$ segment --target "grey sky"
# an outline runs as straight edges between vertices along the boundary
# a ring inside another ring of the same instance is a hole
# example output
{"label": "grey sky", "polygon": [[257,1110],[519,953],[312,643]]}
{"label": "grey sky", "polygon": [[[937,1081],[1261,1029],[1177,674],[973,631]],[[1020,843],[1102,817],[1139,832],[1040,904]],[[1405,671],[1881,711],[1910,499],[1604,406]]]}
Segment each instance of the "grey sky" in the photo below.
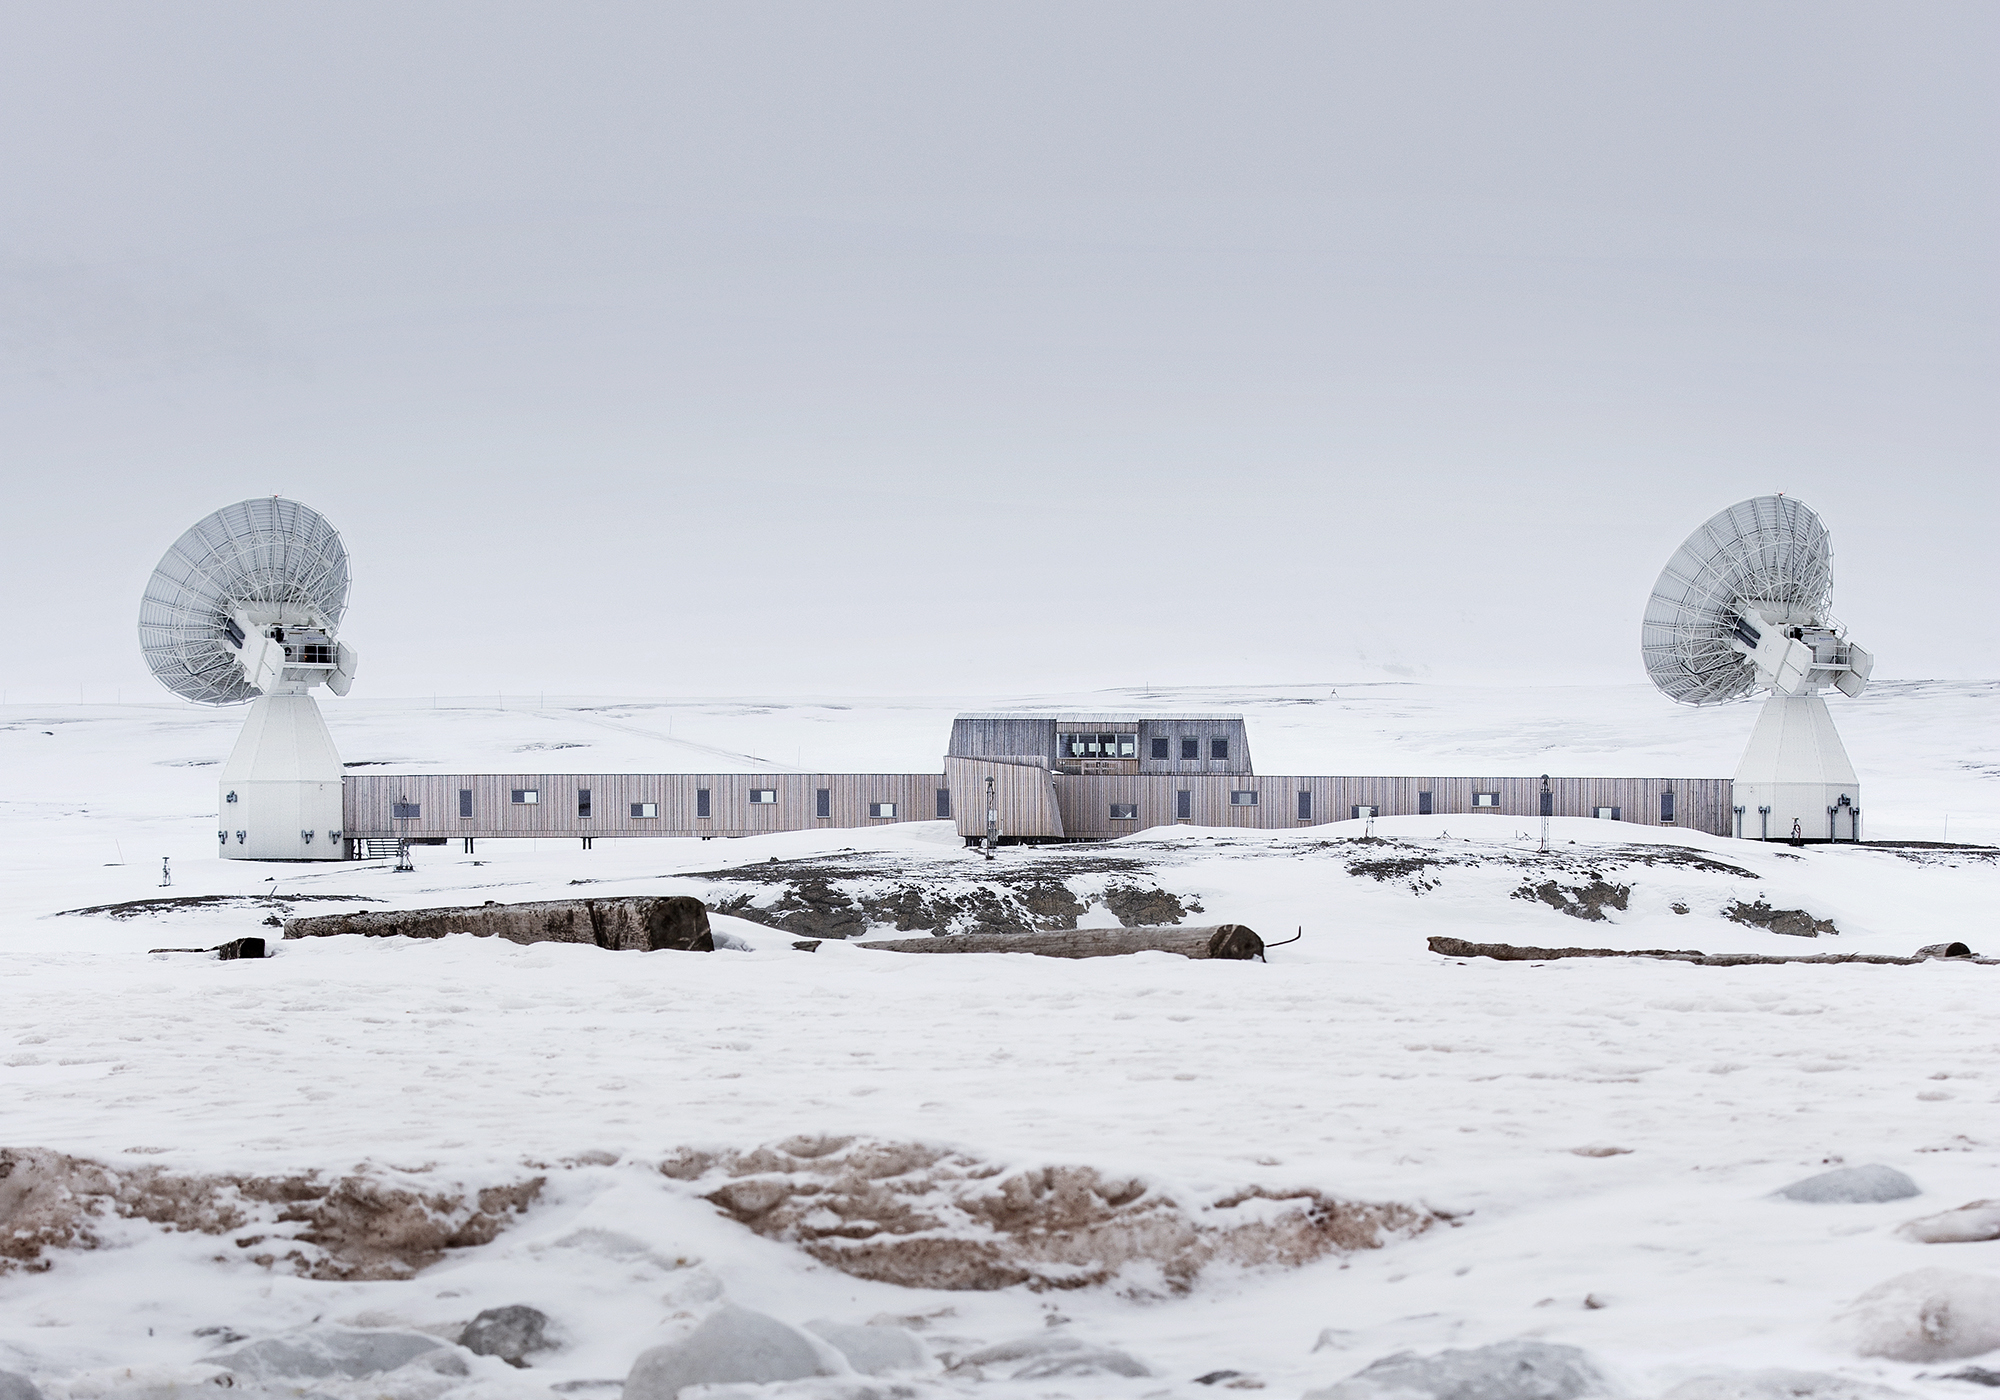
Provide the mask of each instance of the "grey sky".
{"label": "grey sky", "polygon": [[132,629],[144,576],[180,529],[225,502],[278,490],[324,511],[348,538],[358,577],[345,634],[365,657],[359,693],[917,692],[1370,678],[1639,680],[1638,615],[1657,568],[1692,526],[1737,498],[1780,489],[1805,497],[1835,531],[1839,610],[1892,676],[2000,674],[1994,597],[1996,8],[1982,4],[651,5],[259,4],[13,5],[0,14],[0,433],[7,482],[4,635],[9,698],[149,696]]}

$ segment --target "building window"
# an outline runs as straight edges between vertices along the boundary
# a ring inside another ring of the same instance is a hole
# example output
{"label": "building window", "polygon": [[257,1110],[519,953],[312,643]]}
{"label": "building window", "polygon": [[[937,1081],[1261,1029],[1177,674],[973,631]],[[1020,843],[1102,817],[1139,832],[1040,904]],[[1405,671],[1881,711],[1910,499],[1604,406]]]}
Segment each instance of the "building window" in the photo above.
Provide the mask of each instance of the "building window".
{"label": "building window", "polygon": [[1158,761],[1168,760],[1170,756],[1170,741],[1163,737],[1155,737],[1150,742],[1150,754],[1152,759]]}
{"label": "building window", "polygon": [[421,815],[421,804],[405,801],[396,801],[392,807],[392,820],[419,820]]}
{"label": "building window", "polygon": [[1430,791],[1418,792],[1418,815],[1431,815],[1433,811],[1433,796]]}
{"label": "building window", "polygon": [[1198,738],[1183,737],[1180,742],[1180,756],[1182,761],[1199,761],[1200,751],[1200,742]]}
{"label": "building window", "polygon": [[1672,824],[1675,820],[1674,795],[1670,789],[1661,793],[1660,798],[1660,822],[1664,824]]}
{"label": "building window", "polygon": [[646,802],[630,804],[630,816],[634,819],[650,819],[657,818],[658,812],[656,803]]}
{"label": "building window", "polygon": [[1614,820],[1620,820],[1620,809],[1616,807],[1595,807],[1593,811],[1593,816],[1598,819]]}
{"label": "building window", "polygon": [[875,819],[894,819],[897,814],[897,805],[892,802],[878,802],[869,804],[869,817]]}
{"label": "building window", "polygon": [[830,818],[831,812],[831,789],[820,788],[816,790],[816,804],[815,817],[822,819]]}
{"label": "building window", "polygon": [[709,818],[711,814],[711,789],[701,788],[696,791],[696,818]]}
{"label": "building window", "polygon": [[1212,761],[1226,761],[1229,757],[1229,740],[1225,738],[1217,738],[1210,741],[1210,757]]}
{"label": "building window", "polygon": [[1232,807],[1253,807],[1258,805],[1259,799],[1259,794],[1257,790],[1232,790],[1230,797]]}
{"label": "building window", "polygon": [[1191,820],[1192,814],[1192,790],[1177,790],[1176,795],[1176,802],[1175,815],[1178,820]]}
{"label": "building window", "polygon": [[469,819],[473,817],[473,790],[461,789],[458,793],[458,816],[462,819]]}
{"label": "building window", "polygon": [[941,788],[936,790],[936,818],[941,819],[950,819],[952,815],[951,794],[949,788]]}
{"label": "building window", "polygon": [[580,820],[590,820],[592,816],[592,790],[587,788],[578,788],[577,793],[577,815]]}
{"label": "building window", "polygon": [[1059,751],[1067,760],[1088,759],[1099,760],[1135,758],[1137,753],[1137,734],[1061,734],[1059,738]]}
{"label": "building window", "polygon": [[753,805],[775,805],[777,798],[777,791],[770,789],[751,789],[747,800]]}
{"label": "building window", "polygon": [[1310,820],[1312,816],[1312,795],[1310,791],[1299,791],[1297,795],[1297,819],[1302,820]]}
{"label": "building window", "polygon": [[1135,821],[1138,817],[1138,809],[1137,804],[1130,804],[1112,803],[1109,808],[1111,821]]}
{"label": "building window", "polygon": [[1351,819],[1370,819],[1379,815],[1379,810],[1376,806],[1368,805],[1356,805],[1351,808]]}
{"label": "building window", "polygon": [[1499,804],[1499,794],[1492,792],[1474,792],[1473,797],[1473,807],[1478,808],[1496,808]]}
{"label": "building window", "polygon": [[516,789],[510,791],[510,800],[513,805],[537,805],[539,800],[539,792],[535,789]]}

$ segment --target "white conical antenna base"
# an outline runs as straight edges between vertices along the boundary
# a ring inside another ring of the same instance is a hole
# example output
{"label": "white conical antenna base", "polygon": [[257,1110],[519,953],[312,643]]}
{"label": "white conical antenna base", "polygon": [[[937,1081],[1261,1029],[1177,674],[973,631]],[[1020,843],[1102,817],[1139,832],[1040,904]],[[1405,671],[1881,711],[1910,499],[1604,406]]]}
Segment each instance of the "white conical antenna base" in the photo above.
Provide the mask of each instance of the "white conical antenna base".
{"label": "white conical antenna base", "polygon": [[1795,696],[1775,695],[1766,700],[1733,782],[1738,834],[1751,839],[1789,840],[1795,832],[1808,841],[1859,840],[1861,832],[1858,781],[1824,699],[1815,693]]}
{"label": "white conical antenna base", "polygon": [[265,695],[252,704],[242,732],[223,769],[218,791],[219,854],[226,858],[269,860],[338,860],[344,858],[342,764],[313,696],[303,692]]}

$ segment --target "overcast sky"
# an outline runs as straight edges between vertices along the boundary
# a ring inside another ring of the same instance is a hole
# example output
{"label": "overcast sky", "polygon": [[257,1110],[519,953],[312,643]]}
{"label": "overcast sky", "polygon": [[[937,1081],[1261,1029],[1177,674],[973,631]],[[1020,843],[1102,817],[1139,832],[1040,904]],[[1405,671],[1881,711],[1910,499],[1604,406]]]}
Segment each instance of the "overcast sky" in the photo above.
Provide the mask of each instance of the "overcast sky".
{"label": "overcast sky", "polygon": [[181,529],[230,500],[281,491],[328,514],[349,542],[356,580],[344,634],[364,658],[358,693],[915,693],[1364,679],[1639,681],[1638,618],[1659,566],[1692,527],[1738,498],[1782,490],[1805,498],[1834,531],[1838,609],[1889,676],[1996,676],[1996,91],[2000,6],[1976,3],[783,4],[173,3],[0,8],[0,443],[6,483],[0,662],[9,699],[150,697],[133,630],[145,576]]}

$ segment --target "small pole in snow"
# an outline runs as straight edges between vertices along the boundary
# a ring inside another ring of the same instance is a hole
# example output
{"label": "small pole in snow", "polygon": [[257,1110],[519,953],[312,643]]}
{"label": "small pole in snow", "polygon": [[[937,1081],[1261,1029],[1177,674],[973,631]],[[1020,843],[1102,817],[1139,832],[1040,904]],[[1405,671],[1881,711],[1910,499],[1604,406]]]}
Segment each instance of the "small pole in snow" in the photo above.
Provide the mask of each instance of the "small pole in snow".
{"label": "small pole in snow", "polygon": [[1552,792],[1549,785],[1549,776],[1545,774],[1541,778],[1542,785],[1540,797],[1541,831],[1540,852],[1545,853],[1549,850],[1550,834],[1550,818],[1552,811]]}
{"label": "small pole in snow", "polygon": [[985,780],[986,790],[986,828],[982,846],[984,857],[989,861],[994,859],[993,851],[999,835],[999,821],[995,788],[996,781],[994,775],[988,775]]}
{"label": "small pole in snow", "polygon": [[162,888],[170,887],[172,883],[169,857],[163,856],[160,886]]}

